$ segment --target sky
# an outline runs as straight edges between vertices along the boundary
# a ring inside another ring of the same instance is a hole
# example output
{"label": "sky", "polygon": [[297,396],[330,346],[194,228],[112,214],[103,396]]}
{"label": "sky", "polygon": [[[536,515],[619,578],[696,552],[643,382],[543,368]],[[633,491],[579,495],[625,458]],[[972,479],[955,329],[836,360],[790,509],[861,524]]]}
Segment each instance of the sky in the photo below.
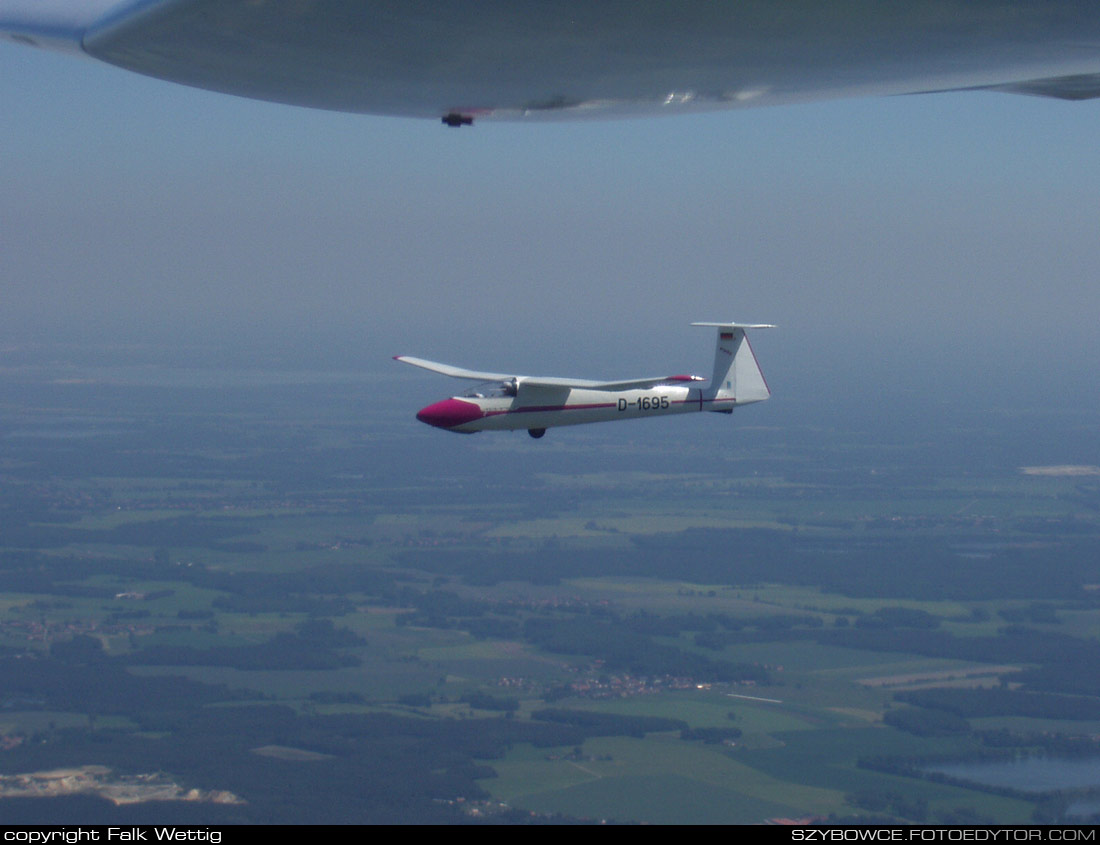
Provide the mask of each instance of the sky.
{"label": "sky", "polygon": [[337,114],[246,100],[141,77],[92,60],[0,43],[0,328],[5,344],[163,344],[198,349],[263,350],[302,363],[335,361],[384,372],[393,354],[411,354],[475,368],[582,377],[629,378],[672,370],[708,371],[713,339],[688,322],[732,319],[780,324],[754,341],[771,383],[827,396],[865,395],[899,383],[924,391],[1011,391],[1023,402],[1041,402],[1048,395],[1097,395],[1095,326],[1100,325],[1100,229],[1098,225],[1100,102],[1074,103],[982,92],[838,101],[667,118],[561,123],[483,123],[455,131],[432,121]]}

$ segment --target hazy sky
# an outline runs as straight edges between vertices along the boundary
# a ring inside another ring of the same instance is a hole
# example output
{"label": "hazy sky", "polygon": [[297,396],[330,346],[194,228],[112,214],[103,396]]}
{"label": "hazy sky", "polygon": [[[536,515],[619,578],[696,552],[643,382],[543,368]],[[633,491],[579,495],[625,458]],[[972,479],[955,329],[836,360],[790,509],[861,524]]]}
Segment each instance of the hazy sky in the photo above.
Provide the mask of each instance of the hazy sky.
{"label": "hazy sky", "polygon": [[918,370],[923,384],[971,379],[978,385],[1018,372],[1022,394],[1040,397],[1051,379],[1072,372],[1071,389],[1096,392],[1096,328],[1100,323],[1100,157],[1100,102],[1070,103],[989,92],[858,100],[661,119],[559,124],[488,124],[452,131],[435,122],[335,114],[243,100],[148,79],[88,60],[0,43],[0,329],[10,343],[56,341],[279,342],[305,356],[332,353],[385,369],[394,353],[416,354],[474,367],[581,376],[626,377],[683,368],[709,370],[712,339],[686,323],[730,318],[778,323],[783,327],[756,342],[778,377],[871,382]]}

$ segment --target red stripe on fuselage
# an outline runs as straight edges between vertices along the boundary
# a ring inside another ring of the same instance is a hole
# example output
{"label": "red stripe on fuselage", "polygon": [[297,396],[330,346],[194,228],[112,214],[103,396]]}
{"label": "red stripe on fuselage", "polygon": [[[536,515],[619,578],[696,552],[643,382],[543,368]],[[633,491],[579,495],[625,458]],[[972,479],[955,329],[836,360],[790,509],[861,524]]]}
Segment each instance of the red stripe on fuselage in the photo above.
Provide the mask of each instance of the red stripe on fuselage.
{"label": "red stripe on fuselage", "polygon": [[506,414],[545,412],[553,412],[571,410],[582,410],[604,408],[612,408],[616,407],[616,403],[591,403],[587,404],[534,406],[496,411],[489,411],[485,412],[485,417]]}

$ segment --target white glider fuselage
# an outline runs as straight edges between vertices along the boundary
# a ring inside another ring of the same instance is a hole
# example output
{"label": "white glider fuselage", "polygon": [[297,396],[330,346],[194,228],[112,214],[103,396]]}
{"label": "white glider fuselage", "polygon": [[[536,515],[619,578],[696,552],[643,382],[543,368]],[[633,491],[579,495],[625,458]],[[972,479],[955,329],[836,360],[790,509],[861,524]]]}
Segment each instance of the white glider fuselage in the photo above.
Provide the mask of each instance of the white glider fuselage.
{"label": "white glider fuselage", "polygon": [[530,377],[472,371],[407,356],[397,356],[397,360],[453,377],[487,382],[475,390],[428,405],[416,415],[421,422],[460,434],[496,430],[527,430],[536,438],[552,427],[710,411],[731,413],[735,407],[765,400],[771,395],[744,331],[768,326],[733,323],[696,323],[717,329],[714,369],[709,381],[697,375],[679,375],[611,382],[556,378]]}
{"label": "white glider fuselage", "polygon": [[521,380],[516,397],[496,397],[456,396],[425,408],[417,415],[422,421],[457,432],[466,433],[493,430],[535,430],[561,426],[669,415],[711,410],[730,411],[738,403],[734,397],[707,397],[705,389],[671,385],[661,385],[651,389],[614,392],[566,388],[552,392],[539,389],[525,391]]}

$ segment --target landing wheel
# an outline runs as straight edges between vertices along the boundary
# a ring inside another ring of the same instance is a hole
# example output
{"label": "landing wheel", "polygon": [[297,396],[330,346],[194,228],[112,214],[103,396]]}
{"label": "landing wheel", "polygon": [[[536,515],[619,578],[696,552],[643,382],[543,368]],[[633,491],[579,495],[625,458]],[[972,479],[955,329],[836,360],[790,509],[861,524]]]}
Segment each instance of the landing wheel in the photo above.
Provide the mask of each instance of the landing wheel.
{"label": "landing wheel", "polygon": [[545,428],[533,428],[528,430],[530,437],[537,439],[541,438],[545,434],[546,430]]}

